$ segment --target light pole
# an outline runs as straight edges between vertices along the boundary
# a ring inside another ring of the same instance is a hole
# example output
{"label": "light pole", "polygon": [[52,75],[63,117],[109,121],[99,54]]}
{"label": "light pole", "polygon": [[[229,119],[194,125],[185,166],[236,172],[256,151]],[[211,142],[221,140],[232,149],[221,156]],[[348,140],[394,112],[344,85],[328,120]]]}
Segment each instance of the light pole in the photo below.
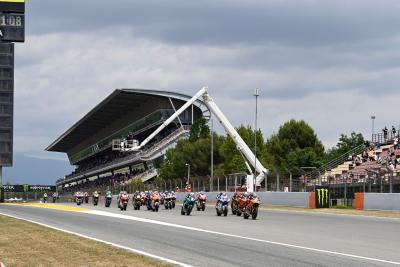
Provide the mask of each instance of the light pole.
{"label": "light pole", "polygon": [[190,171],[190,164],[186,163],[185,165],[188,167],[187,174],[187,183],[189,183]]}
{"label": "light pole", "polygon": [[374,121],[376,117],[374,115],[372,116],[371,117],[372,123],[372,127],[371,131],[372,129],[371,134],[372,132],[371,137],[371,141],[373,141],[374,129]]}
{"label": "light pole", "polygon": [[256,175],[256,168],[257,158],[256,154],[257,144],[257,126],[258,108],[258,98],[260,94],[259,95],[259,90],[257,87],[254,92],[255,99],[256,99],[255,117],[255,121],[254,138],[254,153],[255,157],[254,162],[254,169],[253,186],[253,192],[256,191],[255,185]]}

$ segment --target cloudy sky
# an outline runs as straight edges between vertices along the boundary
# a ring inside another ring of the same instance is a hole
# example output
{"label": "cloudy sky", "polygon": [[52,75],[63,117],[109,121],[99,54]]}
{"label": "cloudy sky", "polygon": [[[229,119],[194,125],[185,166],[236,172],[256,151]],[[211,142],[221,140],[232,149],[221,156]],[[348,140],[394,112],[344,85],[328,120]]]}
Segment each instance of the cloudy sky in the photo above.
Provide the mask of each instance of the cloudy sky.
{"label": "cloudy sky", "polygon": [[49,144],[116,88],[136,88],[165,90],[193,94],[204,85],[209,86],[211,95],[235,126],[241,123],[254,124],[254,88],[260,88],[259,109],[259,125],[267,136],[277,130],[281,124],[292,118],[307,120],[327,147],[334,145],[341,133],[361,132],[369,136],[371,129],[370,115],[376,115],[376,129],[400,123],[397,105],[400,99],[400,1],[316,1],[310,0],[282,1],[278,0],[266,1],[214,1],[172,1],[94,0],[90,1],[72,0],[26,0],[26,42],[15,46],[15,153],[36,157],[65,159],[64,155],[43,151]]}

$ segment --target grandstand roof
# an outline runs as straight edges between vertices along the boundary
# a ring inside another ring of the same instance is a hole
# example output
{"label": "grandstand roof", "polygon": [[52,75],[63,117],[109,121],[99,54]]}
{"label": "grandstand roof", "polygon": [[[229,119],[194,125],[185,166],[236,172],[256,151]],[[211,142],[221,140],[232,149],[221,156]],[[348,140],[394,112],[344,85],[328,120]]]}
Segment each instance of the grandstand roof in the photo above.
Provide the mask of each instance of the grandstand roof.
{"label": "grandstand roof", "polygon": [[[76,145],[85,138],[102,129],[106,125],[138,107],[142,103],[159,98],[170,98],[185,101],[187,101],[192,97],[187,95],[179,93],[165,91],[136,89],[116,89],[116,90],[95,107],[46,148],[46,151],[65,152],[70,148]],[[203,101],[198,100],[193,104],[200,108],[204,112],[208,110]]]}

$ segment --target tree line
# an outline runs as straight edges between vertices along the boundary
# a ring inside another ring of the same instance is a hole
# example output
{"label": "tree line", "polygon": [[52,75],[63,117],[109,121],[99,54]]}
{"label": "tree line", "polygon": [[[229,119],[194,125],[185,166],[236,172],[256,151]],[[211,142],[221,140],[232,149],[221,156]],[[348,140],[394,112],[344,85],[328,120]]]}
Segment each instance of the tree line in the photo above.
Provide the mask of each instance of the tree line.
{"label": "tree line", "polygon": [[[314,131],[304,120],[292,120],[286,122],[280,127],[278,131],[266,139],[260,130],[255,131],[251,126],[246,126],[242,125],[235,129],[254,153],[255,141],[256,139],[256,156],[265,167],[275,173],[286,173],[290,171],[294,176],[299,176],[303,173],[301,167],[307,166],[318,167],[327,162],[345,153],[354,147],[364,143],[363,134],[352,132],[349,136],[344,134],[341,135],[336,146],[326,150]],[[167,151],[164,160],[159,169],[159,175],[158,179],[173,179],[187,177],[187,172],[186,163],[190,164],[190,170],[191,176],[206,176],[211,174],[211,134],[205,118],[199,118],[192,126],[189,134],[189,138],[179,141],[175,147]],[[231,173],[248,172],[243,157],[237,150],[236,145],[230,137],[225,135],[220,135],[214,132],[213,135],[213,151],[214,173],[217,176],[227,175]]]}

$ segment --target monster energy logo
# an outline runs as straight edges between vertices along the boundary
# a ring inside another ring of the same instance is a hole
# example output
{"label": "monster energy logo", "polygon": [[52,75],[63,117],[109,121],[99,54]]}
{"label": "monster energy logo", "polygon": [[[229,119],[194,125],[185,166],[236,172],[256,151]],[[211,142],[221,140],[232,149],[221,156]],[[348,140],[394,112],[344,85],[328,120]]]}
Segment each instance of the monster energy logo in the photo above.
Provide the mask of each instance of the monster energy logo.
{"label": "monster energy logo", "polygon": [[319,206],[323,206],[328,205],[328,191],[329,193],[328,189],[316,189],[317,196],[318,200],[318,204]]}

